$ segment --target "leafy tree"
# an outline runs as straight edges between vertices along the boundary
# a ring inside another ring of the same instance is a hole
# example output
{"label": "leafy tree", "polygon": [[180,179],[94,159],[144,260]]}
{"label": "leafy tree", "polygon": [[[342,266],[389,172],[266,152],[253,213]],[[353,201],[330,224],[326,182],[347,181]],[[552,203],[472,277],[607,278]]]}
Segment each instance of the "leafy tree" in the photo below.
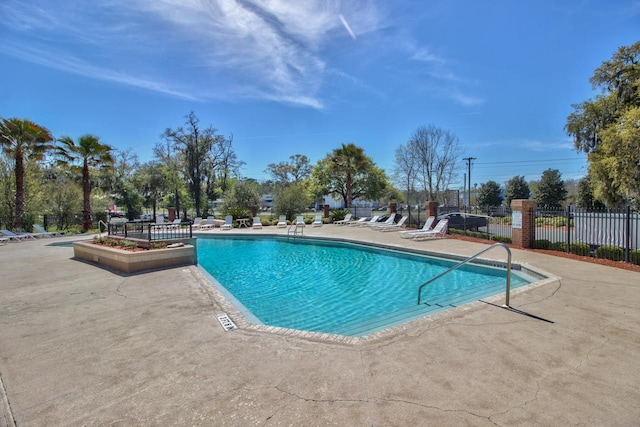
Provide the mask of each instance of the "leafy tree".
{"label": "leafy tree", "polygon": [[47,191],[47,202],[50,207],[50,211],[54,216],[56,220],[56,226],[58,230],[68,229],[74,222],[74,215],[82,209],[82,189],[77,183],[62,174],[55,181],[48,184],[51,191]]}
{"label": "leafy tree", "polygon": [[80,170],[82,178],[83,202],[83,222],[82,227],[85,232],[92,229],[91,192],[92,188],[91,183],[91,172],[93,168],[102,167],[111,167],[114,161],[112,154],[112,147],[106,144],[101,143],[99,137],[91,134],[84,134],[76,142],[68,136],[64,136],[58,140],[59,144],[57,148],[57,152],[60,164],[73,170]]}
{"label": "leafy tree", "polygon": [[460,156],[460,150],[457,136],[449,131],[438,128],[432,125],[418,127],[408,141],[405,151],[416,159],[411,161],[417,165],[417,178],[429,200],[443,202],[443,194],[455,176],[457,162]]}
{"label": "leafy tree", "polygon": [[258,192],[258,186],[257,182],[249,180],[237,182],[225,195],[224,199],[223,210],[226,214],[230,209],[249,209],[258,206],[261,200],[260,195]]}
{"label": "leafy tree", "polygon": [[636,154],[640,148],[640,127],[637,120],[640,103],[640,41],[630,46],[619,48],[609,61],[605,61],[594,73],[590,80],[593,89],[600,88],[602,92],[594,98],[577,105],[573,105],[574,111],[568,116],[565,128],[568,134],[573,137],[576,149],[583,151],[588,154],[589,174],[596,198],[604,200],[609,204],[617,205],[629,202],[638,203],[638,188],[632,184],[637,182],[638,164],[625,156]]}
{"label": "leafy tree", "polygon": [[405,199],[410,206],[413,203],[420,204],[419,192],[416,191],[417,178],[419,165],[418,158],[408,145],[401,145],[395,149],[395,161],[393,177],[394,183],[399,187],[403,189],[405,194]]}
{"label": "leafy tree", "polygon": [[576,206],[583,208],[590,209],[600,209],[605,207],[604,204],[595,199],[592,186],[590,182],[589,177],[583,177],[578,183],[576,199]]}
{"label": "leafy tree", "polygon": [[523,176],[515,176],[506,183],[505,190],[505,203],[508,208],[511,204],[511,201],[515,199],[527,199],[530,197],[531,193],[529,186],[526,182]]}
{"label": "leafy tree", "polygon": [[25,213],[25,191],[24,187],[25,177],[25,162],[28,160],[40,161],[44,159],[46,152],[52,149],[54,138],[49,130],[27,119],[12,118],[8,119],[2,118],[0,121],[0,145],[4,153],[14,159],[15,189],[15,208],[14,227],[18,229],[22,227],[23,216]]}
{"label": "leafy tree", "polygon": [[501,191],[500,187],[498,183],[494,181],[489,181],[482,184],[479,191],[477,198],[477,204],[480,206],[487,206],[491,207],[500,206],[502,203],[502,198]]}
{"label": "leafy tree", "polygon": [[[237,172],[242,163],[238,161],[232,146],[232,138],[227,138],[218,134],[216,129],[211,126],[203,129],[199,124],[199,120],[194,113],[190,112],[185,118],[185,127],[179,127],[175,130],[167,129],[162,136],[169,147],[177,149],[182,160],[181,165],[183,169],[189,195],[193,201],[197,216],[201,216],[205,200],[204,194],[212,198],[215,194],[216,182],[221,183],[221,191],[226,191],[230,174]],[[176,187],[176,199],[178,199],[178,191]]]}
{"label": "leafy tree", "polygon": [[151,207],[153,218],[155,218],[157,214],[157,205],[162,193],[168,188],[165,181],[162,167],[157,161],[151,161],[141,166],[136,172],[136,182],[138,182],[140,186],[144,200],[143,204],[146,208]]}
{"label": "leafy tree", "polygon": [[296,215],[302,212],[304,212],[312,201],[312,198],[308,190],[302,182],[295,182],[280,190],[274,201],[273,210],[276,215],[285,215],[288,220],[293,220]]}
{"label": "leafy tree", "polygon": [[164,138],[163,142],[156,144],[153,151],[161,172],[164,178],[164,182],[166,187],[166,195],[165,206],[175,206],[178,212],[180,211],[182,197],[186,190],[186,183],[183,172],[182,161],[177,150],[176,146],[170,139]]}
{"label": "leafy tree", "polygon": [[296,154],[289,157],[290,162],[270,163],[265,171],[270,174],[274,182],[282,186],[295,182],[300,182],[310,177],[312,169],[307,156],[299,154]]}
{"label": "leafy tree", "polygon": [[388,180],[384,171],[376,166],[372,159],[365,155],[363,149],[352,144],[343,144],[318,162],[312,173],[313,179],[318,190],[325,194],[339,194],[343,199],[346,207],[351,207],[352,201],[361,197],[372,200],[379,198],[384,192],[388,185]]}
{"label": "leafy tree", "polygon": [[543,172],[541,179],[538,184],[535,193],[535,199],[538,205],[542,207],[561,207],[561,202],[565,200],[567,196],[567,191],[561,178],[561,175],[559,171],[555,169],[548,169]]}

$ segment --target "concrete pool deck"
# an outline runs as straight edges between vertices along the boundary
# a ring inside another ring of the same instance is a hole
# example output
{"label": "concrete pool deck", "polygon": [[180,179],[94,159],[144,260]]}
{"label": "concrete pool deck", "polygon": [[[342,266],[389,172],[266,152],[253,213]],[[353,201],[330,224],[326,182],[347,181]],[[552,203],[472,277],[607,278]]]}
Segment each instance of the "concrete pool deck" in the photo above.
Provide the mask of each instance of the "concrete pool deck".
{"label": "concrete pool deck", "polygon": [[[0,426],[81,425],[209,425],[221,426],[318,425],[380,426],[407,425],[637,425],[640,415],[640,363],[640,273],[514,249],[514,263],[533,265],[560,278],[511,296],[511,305],[523,314],[481,302],[411,323],[377,339],[347,344],[264,332],[245,327],[225,333],[215,316],[224,310],[208,282],[196,267],[183,267],[135,275],[121,275],[74,259],[69,242],[83,237],[71,236],[7,244],[0,247]],[[396,235],[359,228],[326,225],[319,228],[306,227],[304,235],[333,236],[470,256],[488,245],[451,239],[411,242]],[[286,229],[265,226],[262,230],[209,231],[205,234],[260,233],[286,234]],[[505,251],[494,250],[482,257],[505,260]]]}

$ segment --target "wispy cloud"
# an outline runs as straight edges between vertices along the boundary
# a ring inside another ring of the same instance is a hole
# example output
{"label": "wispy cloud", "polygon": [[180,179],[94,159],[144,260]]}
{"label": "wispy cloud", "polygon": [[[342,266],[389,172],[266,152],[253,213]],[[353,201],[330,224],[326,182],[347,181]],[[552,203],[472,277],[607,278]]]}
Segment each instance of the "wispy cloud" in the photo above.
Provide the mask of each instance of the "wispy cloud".
{"label": "wispy cloud", "polygon": [[0,29],[9,27],[13,48],[2,47],[3,52],[41,65],[98,79],[117,82],[187,99],[240,96],[323,109],[322,88],[330,66],[322,56],[322,48],[333,39],[345,36],[345,21],[350,37],[370,31],[378,25],[377,10],[370,2],[357,3],[321,0],[298,2],[279,0],[264,2],[251,0],[96,0],[92,2],[70,1],[56,5],[44,0],[23,1],[7,0],[0,7],[3,16],[9,16],[0,25]]}

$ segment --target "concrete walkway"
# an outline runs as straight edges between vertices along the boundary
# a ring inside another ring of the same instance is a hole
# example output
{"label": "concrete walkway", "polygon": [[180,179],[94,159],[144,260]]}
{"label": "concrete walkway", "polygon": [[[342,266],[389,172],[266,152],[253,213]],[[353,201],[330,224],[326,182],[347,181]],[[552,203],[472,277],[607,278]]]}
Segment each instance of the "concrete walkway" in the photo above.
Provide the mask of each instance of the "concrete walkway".
{"label": "concrete walkway", "polygon": [[[526,251],[514,251],[514,262],[532,264],[561,278],[511,296],[511,306],[546,321],[481,302],[404,325],[376,339],[343,343],[265,332],[248,327],[225,333],[215,315],[227,310],[198,269],[191,266],[126,277],[74,259],[70,243],[76,236],[8,244],[0,247],[0,426],[115,425],[297,426],[518,425],[638,425],[640,421],[640,274]],[[486,246],[452,239],[409,243],[395,234],[327,225],[317,228],[306,227],[305,235],[336,236],[471,256]],[[504,259],[504,251],[491,251],[486,257]],[[286,234],[286,230],[265,227],[262,232]],[[235,230],[227,233],[258,233],[252,230]]]}

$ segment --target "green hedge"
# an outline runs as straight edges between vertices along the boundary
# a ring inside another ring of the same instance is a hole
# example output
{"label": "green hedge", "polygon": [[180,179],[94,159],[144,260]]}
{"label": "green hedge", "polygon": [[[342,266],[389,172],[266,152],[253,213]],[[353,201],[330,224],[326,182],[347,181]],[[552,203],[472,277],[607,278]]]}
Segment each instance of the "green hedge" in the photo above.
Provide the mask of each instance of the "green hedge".
{"label": "green hedge", "polygon": [[590,256],[590,247],[588,244],[584,243],[572,243],[570,247],[570,253],[581,256]]}
{"label": "green hedge", "polygon": [[624,257],[624,253],[623,249],[617,246],[609,245],[604,245],[598,247],[595,251],[595,255],[597,258],[613,260],[614,261],[622,261]]}
{"label": "green hedge", "polygon": [[636,249],[638,250],[631,250],[629,253],[629,262],[638,265],[640,265],[640,249]]}

